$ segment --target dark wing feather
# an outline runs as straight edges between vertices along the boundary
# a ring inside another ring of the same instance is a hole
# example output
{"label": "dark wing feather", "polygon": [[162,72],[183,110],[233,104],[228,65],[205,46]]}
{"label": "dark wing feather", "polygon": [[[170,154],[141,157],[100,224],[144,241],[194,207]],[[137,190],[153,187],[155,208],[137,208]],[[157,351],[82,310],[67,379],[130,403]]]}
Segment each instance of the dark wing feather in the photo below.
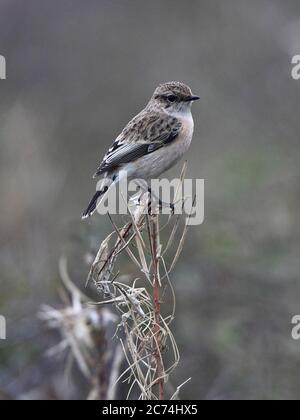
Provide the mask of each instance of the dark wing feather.
{"label": "dark wing feather", "polygon": [[136,117],[128,124],[109,150],[96,172],[95,176],[103,175],[102,174],[116,169],[122,165],[133,161],[166,146],[176,139],[180,131],[182,124],[178,119],[153,113],[149,115],[142,113]]}

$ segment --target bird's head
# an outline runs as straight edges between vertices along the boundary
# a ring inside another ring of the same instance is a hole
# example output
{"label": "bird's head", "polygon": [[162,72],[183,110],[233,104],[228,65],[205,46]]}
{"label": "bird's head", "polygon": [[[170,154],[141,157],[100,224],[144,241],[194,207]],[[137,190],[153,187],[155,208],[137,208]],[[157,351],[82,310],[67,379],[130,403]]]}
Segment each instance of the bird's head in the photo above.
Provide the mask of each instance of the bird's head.
{"label": "bird's head", "polygon": [[150,105],[165,109],[169,113],[176,112],[174,113],[186,112],[190,110],[192,103],[200,98],[192,93],[191,89],[185,84],[181,82],[169,82],[160,85],[157,87],[150,101]]}

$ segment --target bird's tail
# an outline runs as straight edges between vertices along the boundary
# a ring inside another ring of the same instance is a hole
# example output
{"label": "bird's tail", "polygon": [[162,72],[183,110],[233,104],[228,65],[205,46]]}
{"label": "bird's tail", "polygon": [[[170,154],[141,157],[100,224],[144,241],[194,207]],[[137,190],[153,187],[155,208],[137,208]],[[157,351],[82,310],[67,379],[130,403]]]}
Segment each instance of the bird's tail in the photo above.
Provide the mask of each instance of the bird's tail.
{"label": "bird's tail", "polygon": [[97,191],[91,200],[87,208],[83,214],[82,217],[82,219],[86,219],[90,217],[96,210],[102,195],[103,197],[108,190],[109,188],[110,187],[106,186],[104,188],[99,191]]}

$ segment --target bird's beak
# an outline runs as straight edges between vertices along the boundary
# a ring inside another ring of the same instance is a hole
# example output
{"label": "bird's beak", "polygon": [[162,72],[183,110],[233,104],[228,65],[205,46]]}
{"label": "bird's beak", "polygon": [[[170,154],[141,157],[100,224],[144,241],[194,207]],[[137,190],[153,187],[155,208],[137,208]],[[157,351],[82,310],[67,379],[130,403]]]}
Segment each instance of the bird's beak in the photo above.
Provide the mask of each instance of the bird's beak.
{"label": "bird's beak", "polygon": [[200,97],[195,95],[191,95],[193,96],[189,96],[186,100],[188,102],[190,102],[195,101],[200,99]]}

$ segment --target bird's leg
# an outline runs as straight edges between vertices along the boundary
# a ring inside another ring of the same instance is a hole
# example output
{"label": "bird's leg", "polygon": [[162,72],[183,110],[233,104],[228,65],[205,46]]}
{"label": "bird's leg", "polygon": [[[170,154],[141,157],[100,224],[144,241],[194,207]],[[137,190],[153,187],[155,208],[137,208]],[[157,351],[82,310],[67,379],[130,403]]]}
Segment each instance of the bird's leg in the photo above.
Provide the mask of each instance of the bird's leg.
{"label": "bird's leg", "polygon": [[152,203],[152,197],[153,197],[158,201],[159,209],[160,210],[161,210],[165,207],[169,207],[171,211],[171,214],[174,215],[175,213],[175,207],[174,203],[167,203],[163,202],[160,198],[155,196],[152,192],[151,188],[148,188],[148,190],[150,197],[150,201],[148,202]]}
{"label": "bird's leg", "polygon": [[145,185],[138,180],[137,185],[137,191],[138,195],[140,192],[140,194],[137,200],[139,206],[140,204],[141,206],[142,197],[143,197],[146,192],[147,194],[148,189],[147,185]]}
{"label": "bird's leg", "polygon": [[149,197],[148,206],[148,215],[151,216],[152,214],[152,192],[151,188],[148,188]]}
{"label": "bird's leg", "polygon": [[138,206],[142,205],[141,204],[142,199],[145,193],[145,190],[140,186],[138,186],[138,193],[140,193],[137,199]]}
{"label": "bird's leg", "polygon": [[158,207],[160,211],[164,208],[168,207],[171,211],[171,214],[174,215],[175,213],[175,204],[173,203],[167,203],[163,202],[160,198],[155,195],[150,187],[146,187],[142,185],[139,185],[139,190],[142,192],[137,201],[138,201],[138,205],[141,205],[141,201],[143,196],[143,192],[147,191],[149,195],[148,208],[148,214],[151,215],[153,214],[152,204],[154,200],[158,203]]}
{"label": "bird's leg", "polygon": [[175,214],[175,207],[174,203],[166,203],[164,202],[160,199],[158,199],[159,207],[160,211],[161,210],[165,207],[166,207],[170,208],[172,216],[173,215]]}
{"label": "bird's leg", "polygon": [[[141,203],[142,193],[141,193],[138,198],[138,204],[140,207]],[[140,192],[141,191],[141,187],[139,187]]]}
{"label": "bird's leg", "polygon": [[138,189],[140,193],[139,197],[137,199],[138,206],[143,205],[141,204],[143,196],[147,193],[149,194],[147,206],[148,206],[148,214],[151,215],[152,215],[152,208],[151,210],[152,204],[152,192],[150,188],[143,188],[143,186],[139,185],[138,184]]}

